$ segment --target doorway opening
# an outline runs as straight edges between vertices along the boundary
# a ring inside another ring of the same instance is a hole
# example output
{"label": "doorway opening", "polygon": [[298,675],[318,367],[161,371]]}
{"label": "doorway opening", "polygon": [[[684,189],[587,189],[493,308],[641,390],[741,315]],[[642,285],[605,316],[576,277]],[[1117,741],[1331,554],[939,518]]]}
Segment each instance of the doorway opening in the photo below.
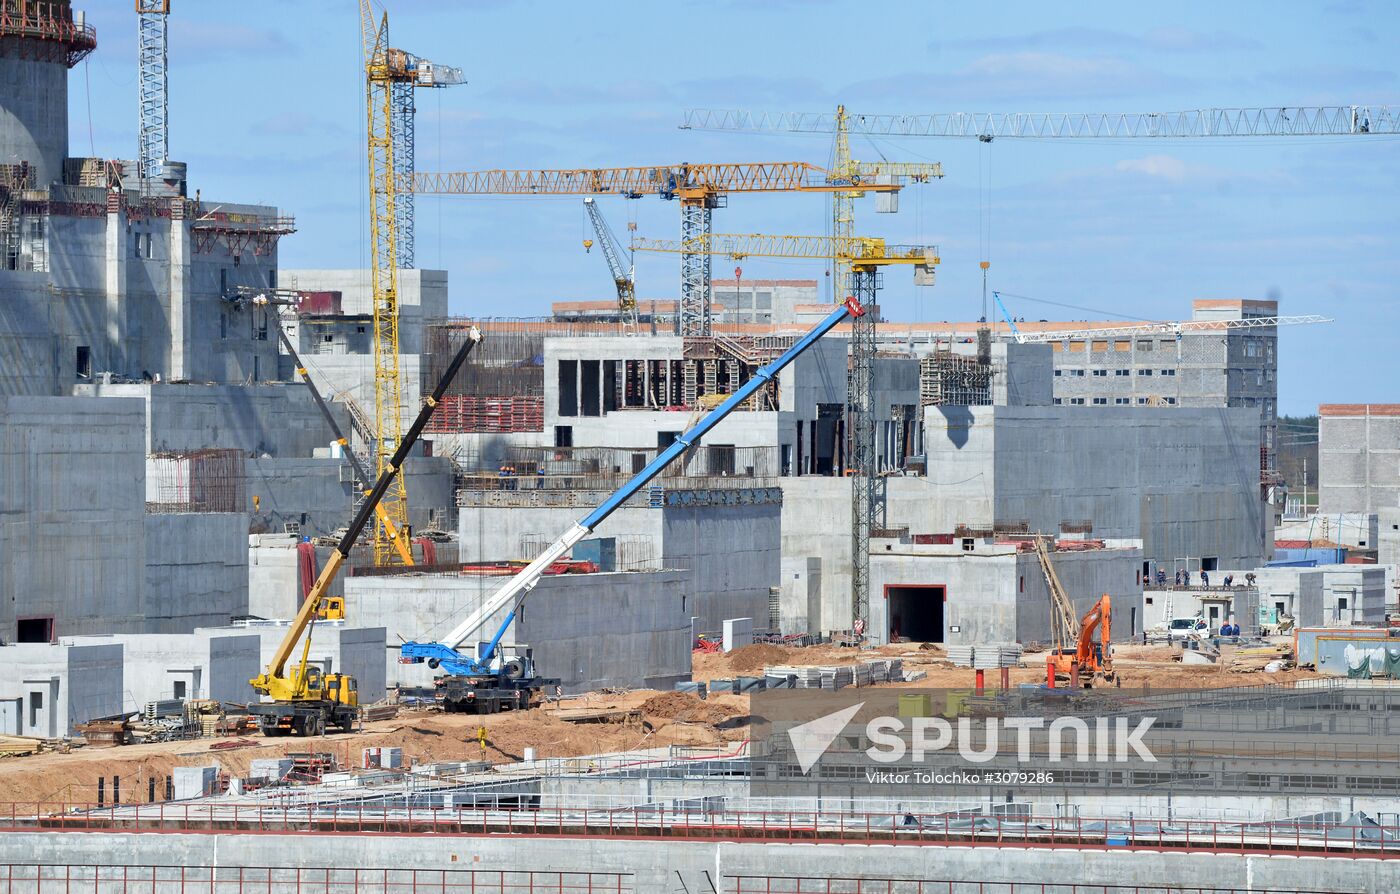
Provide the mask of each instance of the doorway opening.
{"label": "doorway opening", "polygon": [[16,641],[22,643],[48,643],[53,641],[53,631],[54,619],[51,617],[17,618]]}
{"label": "doorway opening", "polygon": [[946,588],[942,585],[887,585],[884,590],[887,606],[890,641],[901,640],[940,643],[944,641],[944,610],[946,599]]}

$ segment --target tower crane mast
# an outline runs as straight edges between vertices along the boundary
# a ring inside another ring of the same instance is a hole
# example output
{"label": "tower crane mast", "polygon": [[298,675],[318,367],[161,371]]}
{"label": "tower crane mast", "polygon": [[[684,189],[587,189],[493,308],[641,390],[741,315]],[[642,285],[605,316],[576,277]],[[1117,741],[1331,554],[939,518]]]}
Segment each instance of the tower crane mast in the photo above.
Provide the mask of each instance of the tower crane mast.
{"label": "tower crane mast", "polygon": [[168,21],[171,0],[135,0],[135,11],[139,17],[139,173],[143,182],[161,178],[168,156]]}
{"label": "tower crane mast", "polygon": [[[373,324],[374,406],[377,440],[373,448],[379,474],[385,472],[402,432],[402,397],[399,361],[399,309],[398,270],[413,262],[413,205],[411,191],[399,189],[413,175],[413,87],[462,83],[461,72],[390,47],[388,12],[376,19],[371,0],[359,0],[366,93],[368,172],[371,256],[370,278]],[[395,529],[400,537],[408,537],[408,497],[402,476],[397,476],[383,499],[383,513],[392,524],[375,524],[373,543],[375,564],[390,565],[403,553],[402,545],[395,545],[390,531]]]}

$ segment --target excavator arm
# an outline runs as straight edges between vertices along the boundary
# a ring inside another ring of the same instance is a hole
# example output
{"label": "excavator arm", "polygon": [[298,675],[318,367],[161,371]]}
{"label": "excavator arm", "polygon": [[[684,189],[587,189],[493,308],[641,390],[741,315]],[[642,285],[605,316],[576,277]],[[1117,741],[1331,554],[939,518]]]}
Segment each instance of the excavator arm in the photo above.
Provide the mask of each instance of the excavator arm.
{"label": "excavator arm", "polygon": [[[1096,670],[1101,668],[1105,670],[1112,666],[1108,648],[1111,638],[1111,597],[1105,593],[1091,610],[1083,617],[1076,647],[1076,660],[1083,667],[1088,667]],[[1102,651],[1099,657],[1094,656],[1094,634],[1096,630],[1100,631],[1099,640]]]}

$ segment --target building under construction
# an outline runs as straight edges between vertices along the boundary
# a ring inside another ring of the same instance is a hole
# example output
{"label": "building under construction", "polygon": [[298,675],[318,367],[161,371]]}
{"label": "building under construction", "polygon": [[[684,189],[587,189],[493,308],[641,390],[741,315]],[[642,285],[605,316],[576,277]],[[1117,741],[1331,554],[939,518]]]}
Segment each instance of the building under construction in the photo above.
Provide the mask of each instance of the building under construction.
{"label": "building under construction", "polygon": [[[295,232],[285,208],[202,198],[195,171],[167,157],[163,104],[166,2],[139,3],[142,131],[135,158],[72,157],[67,122],[68,71],[97,48],[97,34],[68,0],[0,0],[0,735],[66,748],[96,725],[192,704],[257,712],[261,690],[252,685],[298,617],[312,617],[300,668],[357,681],[359,705],[391,711],[439,704],[440,667],[401,646],[456,628],[465,614],[492,638],[475,657],[501,647],[529,652],[551,699],[641,689],[725,696],[813,682],[813,692],[915,681],[890,670],[904,646],[966,668],[1008,670],[997,710],[1018,705],[1007,663],[1018,644],[1057,647],[1051,604],[1072,621],[1109,598],[1120,608],[1100,647],[1145,637],[1149,626],[1173,620],[1161,568],[1247,574],[1272,558],[1277,444],[1278,305],[1270,300],[1197,300],[1184,323],[895,323],[880,318],[872,275],[848,320],[819,296],[818,280],[712,278],[687,252],[688,275],[674,297],[559,302],[548,319],[454,317],[446,272],[413,268],[411,199],[398,206],[396,228],[372,229],[377,249],[373,270],[280,269],[279,241]],[[1094,813],[1101,791],[1015,797],[991,784],[945,797],[865,798],[852,763],[861,734],[817,770],[815,790],[788,799],[739,790],[762,777],[752,761],[780,754],[739,735],[730,751],[676,743],[651,749],[655,728],[627,730],[642,751],[535,761],[532,743],[497,767],[434,767],[327,780],[342,788],[297,789],[248,773],[235,784],[193,761],[201,779],[176,820],[152,784],[141,808],[116,792],[91,805],[0,806],[0,879],[11,890],[711,891],[793,893],[1028,891],[1048,858],[1070,882],[1112,876],[1092,891],[1160,890],[1167,871],[1193,891],[1290,878],[1280,862],[1325,857],[1328,890],[1381,890],[1377,868],[1400,852],[1393,811],[1382,823],[1395,774],[1355,772],[1347,812],[1325,786],[1338,786],[1338,751],[1310,740],[1304,775],[1262,773],[1175,737],[1184,757],[1163,773],[1142,766],[1113,780],[1131,790],[1121,809]],[[1387,696],[1339,685],[1245,693],[1260,725],[1216,712],[1225,701],[1158,693],[1155,705],[1210,742],[1307,725],[1321,712],[1362,743],[1360,716],[1382,717]],[[1324,571],[1262,573],[1262,585],[1309,590],[1289,604],[1257,587],[1179,596],[1211,606],[1211,623],[1254,613],[1269,599],[1311,624],[1382,619],[1381,575]],[[841,669],[774,665],[696,678],[697,651],[756,639],[886,651]],[[413,87],[460,81],[405,51],[367,45],[369,78],[393,83],[395,138],[411,140]],[[422,441],[404,444],[401,532],[389,521],[357,542],[368,494],[398,436],[428,408]],[[1337,454],[1394,409],[1331,407]],[[1325,499],[1389,493],[1394,482],[1364,465],[1362,482],[1328,477]],[[722,188],[675,190],[687,222],[721,206]],[[801,190],[854,191],[831,172],[798,163]],[[1235,800],[1174,788],[1182,775],[1223,783]],[[670,721],[720,727],[689,694]],[[862,186],[891,203],[902,174],[875,172]],[[605,505],[608,514],[567,552],[549,552]],[[639,707],[613,717],[550,715],[558,723],[633,723]],[[321,834],[319,877],[294,834]],[[540,574],[508,602],[491,601],[536,563]],[[693,444],[686,435],[732,397],[737,403]],[[411,182],[412,162],[378,171],[382,184]],[[889,867],[869,869],[876,847],[900,843]],[[435,398],[461,347],[486,334]],[[809,770],[783,764],[769,780],[805,781]],[[767,722],[748,708],[731,726]],[[931,251],[899,258],[928,267]],[[319,751],[294,759],[327,768]]]}

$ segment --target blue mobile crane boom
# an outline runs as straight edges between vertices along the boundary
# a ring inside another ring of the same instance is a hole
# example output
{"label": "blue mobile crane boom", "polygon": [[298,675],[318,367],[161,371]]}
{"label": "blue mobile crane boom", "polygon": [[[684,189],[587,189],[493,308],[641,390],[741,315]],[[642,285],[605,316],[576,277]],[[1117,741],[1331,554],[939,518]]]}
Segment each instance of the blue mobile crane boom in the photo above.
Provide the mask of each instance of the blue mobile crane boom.
{"label": "blue mobile crane boom", "polygon": [[[546,683],[535,675],[531,658],[503,660],[498,648],[530,590],[537,585],[544,573],[666,467],[824,335],[849,318],[860,317],[866,312],[854,298],[850,298],[771,363],[757,370],[747,382],[685,432],[597,508],[573,525],[442,639],[435,642],[406,642],[401,645],[401,663],[427,663],[431,668],[444,670],[447,675],[436,682],[444,692],[445,706],[453,710],[490,712],[505,707],[528,707],[530,693]],[[458,650],[479,632],[494,615],[509,606],[509,612],[489,640],[476,648],[473,655]]]}

